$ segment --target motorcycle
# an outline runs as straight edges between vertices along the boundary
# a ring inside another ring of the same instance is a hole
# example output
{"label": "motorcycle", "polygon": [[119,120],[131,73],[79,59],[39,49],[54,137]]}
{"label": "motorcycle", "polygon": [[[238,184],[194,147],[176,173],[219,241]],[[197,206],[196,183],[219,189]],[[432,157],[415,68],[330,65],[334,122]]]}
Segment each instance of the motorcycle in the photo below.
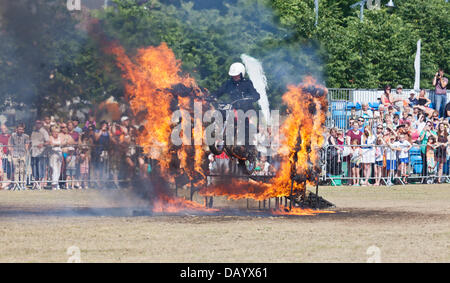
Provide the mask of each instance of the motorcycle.
{"label": "motorcycle", "polygon": [[[234,142],[230,145],[225,144],[228,122],[232,119],[236,119],[234,109],[234,104],[247,100],[251,100],[251,98],[242,98],[229,103],[219,103],[213,99],[213,106],[222,113],[222,117],[225,116],[225,121],[223,126],[221,129],[221,139],[216,139],[213,145],[209,145],[210,152],[215,155],[219,155],[225,152],[230,158],[231,163],[234,157],[237,161],[238,165],[238,171],[240,170],[246,174],[251,175],[256,167],[257,151],[255,146],[249,144],[248,136],[246,136],[245,145],[236,145],[236,127],[234,130]],[[249,128],[254,126],[249,123],[248,127],[245,127],[246,132],[250,132]]]}

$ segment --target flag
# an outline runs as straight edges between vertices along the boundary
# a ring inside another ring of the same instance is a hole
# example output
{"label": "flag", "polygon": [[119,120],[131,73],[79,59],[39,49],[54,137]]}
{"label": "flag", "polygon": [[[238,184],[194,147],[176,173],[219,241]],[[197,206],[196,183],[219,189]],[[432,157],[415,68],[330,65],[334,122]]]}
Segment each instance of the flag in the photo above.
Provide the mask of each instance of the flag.
{"label": "flag", "polygon": [[421,40],[419,39],[417,43],[417,49],[414,66],[415,68],[415,75],[414,90],[418,91],[420,88],[420,74],[421,52]]}
{"label": "flag", "polygon": [[318,22],[319,5],[319,0],[315,0],[315,26],[317,26]]}

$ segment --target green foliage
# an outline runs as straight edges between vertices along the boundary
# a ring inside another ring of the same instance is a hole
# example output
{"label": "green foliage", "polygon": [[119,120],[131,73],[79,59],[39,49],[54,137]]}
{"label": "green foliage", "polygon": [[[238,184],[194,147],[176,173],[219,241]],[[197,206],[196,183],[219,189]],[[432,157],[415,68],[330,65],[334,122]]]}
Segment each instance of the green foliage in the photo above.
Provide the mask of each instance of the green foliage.
{"label": "green foliage", "polygon": [[[413,86],[414,74],[414,61],[417,40],[422,39],[422,74],[421,87],[431,88],[431,79],[439,65],[450,73],[450,21],[449,4],[442,0],[395,0],[396,9],[390,13],[383,5],[381,10],[364,10],[364,22],[359,21],[359,8],[349,8],[358,0],[320,0],[319,25],[315,26],[314,0],[232,0],[220,1],[195,0],[191,3],[180,0],[150,0],[146,2],[131,0],[114,0],[114,4],[106,10],[93,11],[91,15],[99,20],[101,30],[109,39],[116,40],[132,55],[139,48],[166,42],[182,63],[183,70],[193,76],[201,86],[214,91],[228,78],[227,69],[232,62],[240,60],[240,54],[245,53],[262,61],[269,83],[269,100],[274,108],[281,104],[281,96],[289,83],[299,83],[305,75],[312,75],[328,87],[363,88],[378,88],[387,83],[394,84],[401,83],[407,88]],[[0,25],[0,105],[9,100],[20,103],[26,103],[38,108],[40,112],[53,111],[66,100],[76,96],[95,103],[110,96],[123,97],[123,82],[113,57],[103,53],[100,43],[96,37],[91,37],[85,28],[80,27],[91,19],[80,12],[70,12],[57,0],[37,0],[33,1],[9,1],[1,6]],[[36,7],[34,13],[31,2]]]}

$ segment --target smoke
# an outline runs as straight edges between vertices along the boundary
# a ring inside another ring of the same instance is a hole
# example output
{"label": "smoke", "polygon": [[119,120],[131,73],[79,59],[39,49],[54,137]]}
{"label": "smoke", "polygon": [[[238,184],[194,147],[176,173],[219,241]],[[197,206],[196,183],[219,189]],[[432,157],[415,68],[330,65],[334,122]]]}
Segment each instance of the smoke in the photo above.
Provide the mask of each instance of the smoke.
{"label": "smoke", "polygon": [[260,98],[258,102],[262,110],[266,122],[269,122],[270,116],[270,110],[269,103],[266,92],[267,86],[267,79],[264,72],[261,62],[254,58],[245,54],[241,54],[241,58],[245,65],[249,76],[255,88],[260,95]]}

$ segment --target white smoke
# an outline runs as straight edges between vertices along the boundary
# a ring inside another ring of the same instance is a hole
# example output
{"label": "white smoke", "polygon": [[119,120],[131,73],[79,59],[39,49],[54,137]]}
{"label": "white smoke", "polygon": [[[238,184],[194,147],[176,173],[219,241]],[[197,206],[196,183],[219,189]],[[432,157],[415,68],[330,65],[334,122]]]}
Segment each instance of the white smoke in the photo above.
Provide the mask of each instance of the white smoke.
{"label": "white smoke", "polygon": [[260,98],[258,102],[262,110],[266,122],[270,123],[269,118],[270,120],[270,109],[268,99],[266,92],[267,86],[267,79],[264,72],[262,65],[258,60],[252,57],[245,54],[241,54],[241,59],[246,67],[248,75],[254,86],[256,90],[260,95]]}

